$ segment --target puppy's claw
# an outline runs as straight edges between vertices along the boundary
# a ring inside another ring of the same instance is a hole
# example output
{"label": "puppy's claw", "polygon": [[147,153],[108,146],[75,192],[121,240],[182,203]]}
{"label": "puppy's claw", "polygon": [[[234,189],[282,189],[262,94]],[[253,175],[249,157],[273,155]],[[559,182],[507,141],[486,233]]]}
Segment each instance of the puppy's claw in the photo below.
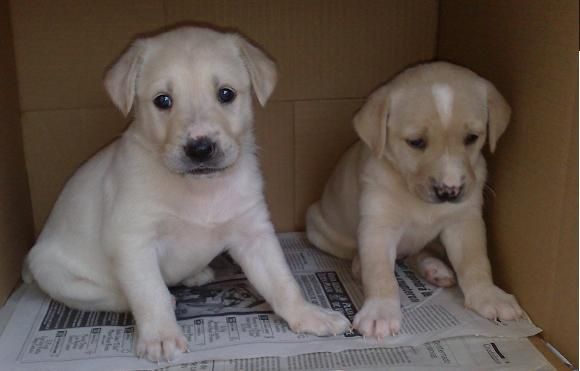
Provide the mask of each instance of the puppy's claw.
{"label": "puppy's claw", "polygon": [[400,306],[397,300],[385,299],[371,299],[366,301],[362,308],[355,317],[354,326],[363,336],[369,336],[377,339],[392,335],[400,330],[402,314],[400,310]]}

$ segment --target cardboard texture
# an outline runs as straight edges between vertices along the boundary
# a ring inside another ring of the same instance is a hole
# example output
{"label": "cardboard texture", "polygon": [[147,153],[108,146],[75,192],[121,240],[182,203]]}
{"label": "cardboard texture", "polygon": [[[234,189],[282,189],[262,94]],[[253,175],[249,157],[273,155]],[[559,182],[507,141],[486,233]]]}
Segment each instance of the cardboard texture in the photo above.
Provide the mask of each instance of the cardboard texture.
{"label": "cardboard texture", "polygon": [[274,94],[274,100],[295,100],[364,97],[379,82],[394,74],[403,66],[421,60],[431,59],[434,55],[435,47],[434,38],[437,25],[437,2],[432,0],[418,2],[401,0],[389,1],[330,0],[260,1],[245,1],[242,6],[236,0],[166,0],[167,23],[196,20],[238,29],[262,46],[277,60],[280,73],[280,83]]}
{"label": "cardboard texture", "polygon": [[264,108],[256,107],[255,130],[258,149],[258,155],[265,180],[265,194],[272,220],[277,231],[295,231],[293,216],[294,200],[293,196],[294,182],[293,160],[294,154],[293,138],[294,134],[293,121],[293,104],[288,102],[271,102]]}
{"label": "cardboard texture", "polygon": [[500,139],[497,153],[490,157],[490,184],[496,191],[496,196],[487,197],[486,210],[490,253],[496,279],[500,285],[515,293],[536,324],[545,330],[544,337],[578,365],[578,228],[577,174],[578,134],[577,56],[578,50],[578,1],[528,1],[524,7],[519,1],[478,1],[466,6],[458,2],[444,0],[441,4],[438,49],[438,57],[468,66],[493,81],[513,107],[513,119],[504,137]]}
{"label": "cardboard texture", "polygon": [[[126,1],[54,0],[49,7],[41,0],[28,1],[11,1],[21,103],[23,110],[102,107],[110,105],[100,85],[104,67],[109,65],[135,35],[184,21],[198,21],[241,30],[268,51],[279,63],[281,82],[273,97],[280,100],[349,97],[363,97],[378,82],[395,73],[404,65],[434,57],[437,3],[433,0],[413,3],[402,0],[361,2],[354,0],[328,1],[246,1],[242,7],[235,0],[175,1]],[[369,44],[381,47],[368,48]],[[361,30],[353,34],[352,29]]]}
{"label": "cardboard texture", "polygon": [[[468,4],[447,0],[410,1],[398,0],[355,1],[351,0],[244,1],[226,0],[164,0],[126,1],[52,0],[49,7],[43,0],[10,1],[11,30],[6,1],[0,1],[0,67],[9,74],[1,73],[0,126],[0,235],[0,303],[18,280],[20,260],[34,237],[31,224],[38,234],[62,186],[77,166],[120,133],[127,122],[108,100],[101,82],[105,70],[135,35],[182,22],[202,22],[239,30],[265,49],[278,63],[280,83],[265,109],[256,106],[256,132],[266,184],[266,196],[277,231],[303,230],[306,207],[317,199],[338,158],[356,139],[350,119],[373,89],[408,65],[435,58],[446,59],[468,66],[494,82],[514,108],[513,120],[494,155],[489,157],[491,182],[497,196],[487,195],[486,212],[489,231],[490,252],[498,284],[515,293],[536,323],[546,330],[545,337],[577,365],[578,361],[578,285],[578,193],[578,107],[576,58],[578,49],[578,3],[574,1],[473,1]],[[18,127],[18,91],[22,128]]]}
{"label": "cardboard texture", "polygon": [[356,135],[351,123],[353,115],[363,103],[363,99],[349,100],[299,102],[295,104],[295,161],[294,169],[295,173],[295,230],[305,230],[304,217],[308,206],[319,199],[326,181],[331,174],[334,167],[340,157],[357,139]]}
{"label": "cardboard texture", "polygon": [[41,0],[11,1],[12,17],[21,106],[23,111],[83,108],[110,107],[110,103],[102,87],[102,79],[105,69],[121,52],[135,35],[164,26],[163,1],[117,0],[94,1],[88,0],[59,0],[48,2]]}
{"label": "cardboard texture", "polygon": [[[560,234],[555,257],[556,265],[553,280],[554,289],[552,293],[551,303],[554,311],[548,319],[549,323],[547,327],[550,332],[546,336],[553,345],[567,356],[574,365],[578,365],[578,299],[577,295],[579,291],[578,282],[578,268],[577,263],[579,259],[578,252],[578,191],[579,187],[578,178],[578,172],[570,171],[566,177],[565,190],[563,194],[563,204],[560,219],[562,223],[560,227]],[[567,165],[569,169],[578,169],[578,135],[578,119],[572,127],[570,135],[571,143],[569,148]],[[576,103],[578,103],[578,95],[576,95]],[[576,293],[570,297],[570,293]],[[578,105],[575,110],[578,112]]]}
{"label": "cardboard texture", "polygon": [[558,371],[570,371],[570,368],[561,361],[547,346],[542,338],[538,335],[531,337],[528,339],[556,369]]}
{"label": "cardboard texture", "polygon": [[19,119],[19,104],[17,94],[17,82],[15,74],[14,53],[10,25],[8,4],[0,1],[0,72],[0,113],[0,248],[1,252],[0,265],[0,304],[4,302],[8,294],[18,282],[21,262],[32,241],[31,209],[22,144],[21,129]]}

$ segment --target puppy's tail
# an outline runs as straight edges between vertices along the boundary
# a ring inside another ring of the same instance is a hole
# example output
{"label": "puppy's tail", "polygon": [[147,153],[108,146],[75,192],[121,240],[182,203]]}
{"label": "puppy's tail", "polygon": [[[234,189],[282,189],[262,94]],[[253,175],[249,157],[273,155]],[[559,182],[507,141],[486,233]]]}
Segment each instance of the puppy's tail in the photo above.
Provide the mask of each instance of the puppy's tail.
{"label": "puppy's tail", "polygon": [[29,265],[29,260],[28,255],[27,255],[23,263],[21,275],[23,280],[25,284],[30,284],[34,282],[34,278],[30,270]]}
{"label": "puppy's tail", "polygon": [[356,242],[349,238],[338,233],[331,227],[325,221],[321,211],[319,201],[309,207],[306,216],[306,232],[308,240],[320,249],[334,256],[345,259],[351,259],[354,257],[356,250]]}

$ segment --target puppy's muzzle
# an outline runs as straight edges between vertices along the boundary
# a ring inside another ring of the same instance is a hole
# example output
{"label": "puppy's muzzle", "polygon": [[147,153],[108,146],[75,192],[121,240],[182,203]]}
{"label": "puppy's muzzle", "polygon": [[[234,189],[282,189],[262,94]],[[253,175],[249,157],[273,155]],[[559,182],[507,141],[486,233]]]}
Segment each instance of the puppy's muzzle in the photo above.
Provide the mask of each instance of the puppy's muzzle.
{"label": "puppy's muzzle", "polygon": [[221,172],[227,169],[230,165],[224,163],[224,155],[218,143],[206,136],[188,140],[183,147],[184,156],[189,160],[188,170],[185,172],[194,175],[206,175]]}
{"label": "puppy's muzzle", "polygon": [[184,151],[187,157],[195,163],[202,164],[207,162],[213,159],[217,152],[216,150],[217,146],[216,143],[207,137],[202,137],[191,140],[189,140],[184,147]]}
{"label": "puppy's muzzle", "polygon": [[465,188],[463,184],[459,186],[449,186],[445,184],[433,185],[433,191],[435,195],[440,202],[459,202],[463,193]]}

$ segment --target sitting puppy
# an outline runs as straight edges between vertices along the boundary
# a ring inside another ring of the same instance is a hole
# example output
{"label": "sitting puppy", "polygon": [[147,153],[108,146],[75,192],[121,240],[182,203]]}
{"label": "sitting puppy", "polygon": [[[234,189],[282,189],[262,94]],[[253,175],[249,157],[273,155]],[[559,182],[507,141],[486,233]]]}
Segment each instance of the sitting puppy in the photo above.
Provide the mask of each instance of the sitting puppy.
{"label": "sitting puppy", "polygon": [[262,105],[266,103],[276,84],[275,65],[265,54],[238,35],[222,33],[207,29],[187,27],[136,41],[107,73],[104,84],[112,100],[126,116],[133,110],[134,120],[122,136],[83,165],[69,181],[60,196],[36,244],[28,255],[24,276],[29,281],[33,278],[46,293],[69,306],[86,310],[124,311],[131,310],[136,320],[138,336],[135,352],[153,361],[170,360],[187,350],[187,343],[176,321],[168,285],[200,285],[211,280],[214,274],[206,265],[225,248],[240,265],[253,285],[294,331],[325,335],[341,333],[350,326],[348,320],[337,312],[321,308],[306,302],[286,263],[269,217],[263,194],[263,184],[255,153],[251,87]]}
{"label": "sitting puppy", "polygon": [[487,137],[492,153],[509,120],[510,108],[492,84],[467,69],[444,62],[435,62],[408,69],[374,92],[354,118],[354,127],[361,140],[345,153],[325,187],[321,200],[311,206],[307,213],[307,234],[310,241],[324,251],[343,258],[353,258],[353,272],[360,271],[366,299],[353,324],[363,335],[380,338],[397,333],[402,325],[398,286],[394,274],[394,266],[396,258],[417,254],[415,258],[420,273],[435,285],[446,286],[454,284],[453,272],[436,256],[423,248],[438,237],[443,244],[464,294],[466,306],[490,319],[510,320],[522,316],[522,311],[515,299],[493,284],[486,249],[485,225],[481,214],[482,192],[486,178],[486,166],[481,150]]}

